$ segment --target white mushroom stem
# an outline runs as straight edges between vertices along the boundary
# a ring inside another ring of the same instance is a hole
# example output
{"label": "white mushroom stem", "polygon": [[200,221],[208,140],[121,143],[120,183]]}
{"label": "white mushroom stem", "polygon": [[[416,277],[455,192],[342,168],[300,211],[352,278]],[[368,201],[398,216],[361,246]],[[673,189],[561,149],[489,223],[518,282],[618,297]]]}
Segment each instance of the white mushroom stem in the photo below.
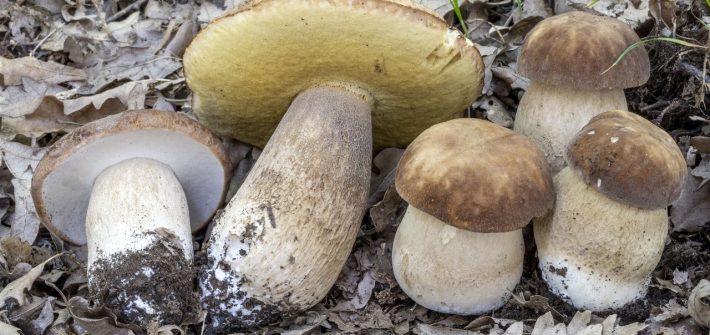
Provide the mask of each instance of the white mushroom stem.
{"label": "white mushroom stem", "polygon": [[496,309],[507,302],[521,277],[523,269],[524,245],[522,230],[500,233],[478,233],[453,227],[416,208],[409,206],[395,236],[393,248],[393,268],[396,279],[403,291],[417,303],[429,309],[445,313],[465,315],[480,314]]}
{"label": "white mushroom stem", "polygon": [[532,80],[520,103],[515,118],[514,130],[530,138],[544,153],[553,173],[556,173],[566,166],[564,158],[564,152],[567,145],[575,136],[594,116],[610,110],[627,110],[627,103],[622,89],[596,90],[582,90],[570,87],[547,85]]}
{"label": "white mushroom stem", "polygon": [[[130,287],[135,276],[140,277],[166,278],[169,273],[178,268],[190,268],[192,261],[192,242],[187,200],[180,183],[173,172],[167,165],[151,159],[135,158],[118,163],[104,170],[95,180],[86,216],[86,230],[88,249],[88,281],[91,289],[101,289]],[[182,317],[182,311],[167,311],[162,305],[174,298],[170,292],[161,292],[164,296],[159,301],[140,292],[118,292],[119,300],[125,301],[126,305],[113,307],[121,309],[117,313],[125,318],[146,320],[156,319],[164,321]],[[165,244],[176,250],[175,257],[168,262],[180,261],[169,268],[151,268],[144,263],[146,257],[160,257],[165,255],[151,255],[146,251],[157,244]],[[144,280],[137,286],[159,287],[160,283],[149,283]],[[119,268],[129,272],[123,277],[112,277],[118,275],[114,271]],[[187,286],[180,290],[191,290]]]}
{"label": "white mushroom stem", "polygon": [[555,176],[556,202],[554,212],[543,218],[535,220],[534,231],[542,275],[552,291],[580,309],[599,311],[618,308],[645,295],[651,273],[661,258],[668,227],[667,208],[650,210],[636,208],[614,201],[584,183],[568,166]]}
{"label": "white mushroom stem", "polygon": [[365,210],[369,180],[372,144],[370,106],[362,96],[341,88],[319,87],[306,90],[296,97],[245,181],[216,222],[209,241],[207,270],[201,281],[203,302],[214,327],[228,327],[237,328],[262,323],[291,312],[305,310],[323,299],[337,278],[350,252]]}

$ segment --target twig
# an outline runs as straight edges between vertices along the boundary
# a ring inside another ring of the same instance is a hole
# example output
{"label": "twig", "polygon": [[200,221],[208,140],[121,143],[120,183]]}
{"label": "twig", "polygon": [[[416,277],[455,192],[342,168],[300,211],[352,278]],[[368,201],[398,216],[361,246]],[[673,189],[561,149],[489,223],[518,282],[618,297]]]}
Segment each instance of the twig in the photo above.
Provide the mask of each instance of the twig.
{"label": "twig", "polygon": [[147,0],[139,0],[124,8],[107,19],[106,20],[107,23],[115,20],[125,15],[129,12],[143,5]]}
{"label": "twig", "polygon": [[43,39],[39,41],[35,47],[33,49],[30,54],[31,57],[34,57],[34,55],[39,48],[42,44],[57,31],[57,29],[53,29],[50,33],[46,35]]}
{"label": "twig", "polygon": [[705,83],[710,83],[710,76],[706,75],[703,70],[700,69],[691,64],[683,62],[681,62],[680,65],[681,69],[688,74],[697,78]]}

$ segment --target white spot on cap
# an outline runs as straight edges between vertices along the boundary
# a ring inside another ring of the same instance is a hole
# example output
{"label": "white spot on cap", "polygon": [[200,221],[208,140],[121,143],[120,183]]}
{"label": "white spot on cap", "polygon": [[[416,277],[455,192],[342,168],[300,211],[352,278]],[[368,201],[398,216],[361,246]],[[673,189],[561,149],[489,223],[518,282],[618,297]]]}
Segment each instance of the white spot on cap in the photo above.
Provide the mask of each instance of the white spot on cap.
{"label": "white spot on cap", "polygon": [[602,181],[599,177],[597,180],[597,188],[600,188],[602,184]]}
{"label": "white spot on cap", "polygon": [[591,130],[593,131],[590,131],[586,134],[590,135],[594,135],[595,134],[595,130]]}
{"label": "white spot on cap", "polygon": [[619,137],[611,137],[610,139],[611,143],[617,143],[619,141]]}

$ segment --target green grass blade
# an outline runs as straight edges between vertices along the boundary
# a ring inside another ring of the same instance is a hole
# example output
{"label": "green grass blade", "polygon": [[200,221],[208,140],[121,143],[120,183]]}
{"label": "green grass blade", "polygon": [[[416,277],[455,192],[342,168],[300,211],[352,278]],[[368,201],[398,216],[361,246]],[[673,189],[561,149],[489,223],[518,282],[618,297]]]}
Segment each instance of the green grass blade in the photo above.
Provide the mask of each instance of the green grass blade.
{"label": "green grass blade", "polygon": [[466,24],[462,16],[460,8],[458,2],[458,0],[449,0],[452,5],[454,9],[455,14],[458,20],[462,27],[463,31],[466,36],[468,36],[468,29]]}
{"label": "green grass blade", "polygon": [[631,51],[639,46],[652,42],[662,41],[665,42],[673,43],[688,47],[705,49],[707,47],[700,45],[696,44],[675,38],[663,37],[649,37],[640,40],[627,47],[617,58],[611,66],[601,73],[602,75],[609,71],[621,61]]}
{"label": "green grass blade", "polygon": [[[591,8],[599,2],[601,0],[591,0],[591,2],[590,0],[586,6],[587,8]],[[710,1],[710,0],[706,0],[706,1]]]}

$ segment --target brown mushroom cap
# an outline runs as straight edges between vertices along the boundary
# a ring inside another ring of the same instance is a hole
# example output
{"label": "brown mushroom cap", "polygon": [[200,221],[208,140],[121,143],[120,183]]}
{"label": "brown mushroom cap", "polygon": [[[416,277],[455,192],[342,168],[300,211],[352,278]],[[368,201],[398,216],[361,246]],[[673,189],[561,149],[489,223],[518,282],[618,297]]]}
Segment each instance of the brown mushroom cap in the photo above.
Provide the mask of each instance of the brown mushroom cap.
{"label": "brown mushroom cap", "polygon": [[231,174],[231,164],[220,140],[207,129],[187,116],[178,113],[152,110],[136,110],[113,115],[84,125],[74,130],[53,144],[36,168],[31,191],[38,215],[45,226],[61,239],[73,244],[82,245],[86,243],[85,218],[95,178],[107,167],[131,158],[148,158],[164,163],[172,169],[182,186],[187,199],[193,232],[205,226],[223,201]]}
{"label": "brown mushroom cap", "polygon": [[472,43],[457,31],[451,30],[441,17],[409,1],[374,0],[360,1],[338,0],[263,0],[250,3],[215,20],[196,36],[184,54],[185,79],[194,93],[194,107],[200,121],[221,135],[235,138],[260,147],[264,146],[294,98],[307,88],[321,85],[342,87],[360,93],[371,104],[374,145],[379,148],[406,145],[422,131],[433,124],[458,117],[481,93],[484,66],[480,55]]}
{"label": "brown mushroom cap", "polygon": [[552,179],[543,153],[526,138],[510,130],[486,121],[474,119],[456,119],[433,126],[425,131],[410,144],[399,163],[396,176],[396,187],[399,194],[411,205],[453,226],[476,232],[505,232],[522,228],[534,217],[541,216],[554,205],[554,193]]}
{"label": "brown mushroom cap", "polygon": [[679,196],[687,174],[686,164],[683,155],[671,136],[642,117],[626,111],[611,111],[600,114],[592,119],[577,135],[568,148],[567,153],[567,162],[588,186],[593,187],[610,198],[639,208],[650,209],[662,208],[668,206]]}
{"label": "brown mushroom cap", "polygon": [[531,80],[550,85],[564,86],[587,90],[617,89],[640,86],[648,80],[650,73],[650,65],[648,56],[643,46],[638,46],[626,55],[622,61],[603,74],[602,73],[613,64],[621,53],[628,47],[640,39],[635,32],[623,22],[613,18],[599,16],[579,11],[575,11],[547,18],[538,24],[527,36],[519,54],[518,63],[518,72]]}

